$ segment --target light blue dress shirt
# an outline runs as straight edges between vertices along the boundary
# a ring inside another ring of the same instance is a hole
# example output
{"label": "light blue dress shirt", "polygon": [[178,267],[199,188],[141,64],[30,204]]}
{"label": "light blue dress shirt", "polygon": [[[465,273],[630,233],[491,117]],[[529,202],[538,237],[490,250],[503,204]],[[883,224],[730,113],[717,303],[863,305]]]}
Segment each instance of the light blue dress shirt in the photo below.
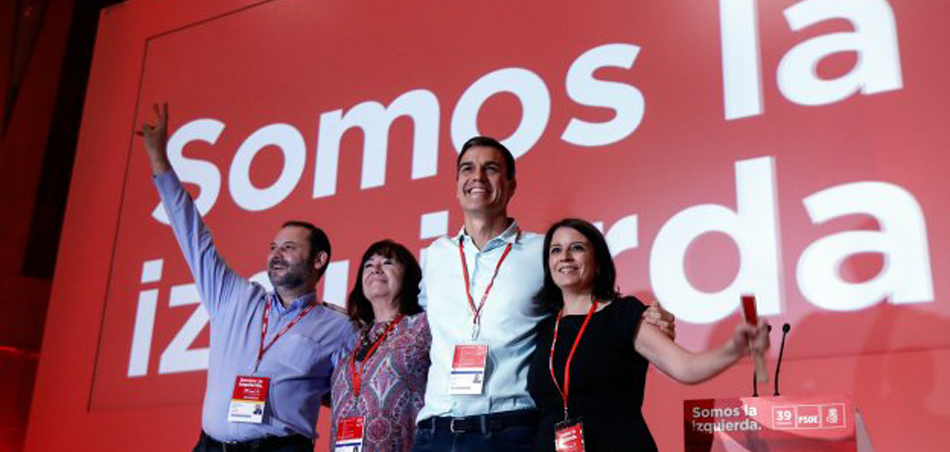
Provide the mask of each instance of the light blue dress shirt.
{"label": "light blue dress shirt", "polygon": [[[479,250],[464,230],[458,236],[438,238],[427,250],[420,296],[420,302],[427,310],[432,339],[430,354],[431,360],[425,397],[425,405],[418,415],[417,422],[435,416],[458,417],[534,408],[534,404],[527,390],[527,375],[530,359],[535,348],[535,338],[538,324],[545,316],[535,298],[543,283],[542,249],[544,237],[533,233],[521,233],[513,221],[510,227]],[[488,346],[486,381],[482,395],[450,395],[448,390],[454,349],[457,344],[483,344]],[[477,337],[472,340],[473,312],[467,299],[459,246],[461,239],[469,275],[470,289],[473,300],[478,306],[508,243],[512,244],[511,250],[502,264],[480,315],[481,319]]]}
{"label": "light blue dress shirt", "polygon": [[[266,339],[267,343],[305,308],[316,301],[315,291],[294,300],[286,309],[274,293],[268,293],[262,286],[248,281],[231,270],[217,252],[211,237],[191,199],[174,172],[169,171],[154,178],[175,235],[193,275],[204,306],[210,316],[210,339],[209,364],[202,418],[203,429],[210,436],[221,441],[241,441],[271,436],[299,434],[312,438],[316,437],[315,427],[322,397],[330,388],[330,378],[335,366],[348,352],[356,338],[356,331],[346,316],[320,303],[277,341],[265,354],[256,373],[254,369],[261,340],[263,314],[267,300],[271,299],[271,309]],[[263,424],[228,422],[227,417],[237,375],[252,375],[269,377],[270,384]]]}

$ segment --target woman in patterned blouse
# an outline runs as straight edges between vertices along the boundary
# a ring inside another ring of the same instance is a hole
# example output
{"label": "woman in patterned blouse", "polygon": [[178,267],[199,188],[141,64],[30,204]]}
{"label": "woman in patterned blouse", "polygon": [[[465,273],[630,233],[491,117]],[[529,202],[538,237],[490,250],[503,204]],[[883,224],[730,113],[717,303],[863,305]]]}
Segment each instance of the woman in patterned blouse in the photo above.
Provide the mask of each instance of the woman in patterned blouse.
{"label": "woman in patterned blouse", "polygon": [[359,450],[363,452],[389,451],[408,451],[412,449],[415,419],[424,402],[431,338],[427,319],[418,302],[418,289],[421,278],[421,270],[415,258],[405,247],[390,240],[384,240],[371,245],[363,255],[356,280],[347,302],[348,313],[361,329],[360,338],[352,353],[337,365],[332,378],[331,450]]}

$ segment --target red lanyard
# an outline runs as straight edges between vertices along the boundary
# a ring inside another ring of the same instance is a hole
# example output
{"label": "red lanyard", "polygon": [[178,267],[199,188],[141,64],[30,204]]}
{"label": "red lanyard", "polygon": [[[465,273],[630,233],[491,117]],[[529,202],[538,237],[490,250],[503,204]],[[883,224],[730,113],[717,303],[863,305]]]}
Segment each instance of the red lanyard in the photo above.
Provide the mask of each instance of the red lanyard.
{"label": "red lanyard", "polygon": [[295,319],[294,319],[278,332],[266,346],[264,344],[269,321],[269,313],[271,306],[271,298],[267,300],[263,317],[261,338],[255,371],[259,367],[261,360],[268,349],[284,334],[288,331],[300,320],[312,310],[317,304],[316,302],[308,306],[299,313]]}
{"label": "red lanyard", "polygon": [[563,314],[563,308],[558,314],[555,325],[553,338],[549,354],[549,370],[553,381],[558,391],[561,395],[564,403],[565,420],[568,420],[568,402],[570,379],[570,367],[574,354],[582,336],[597,306],[597,301],[592,300],[591,306],[572,346],[565,364],[564,379],[564,384],[563,391],[556,378],[554,371],[554,354],[558,336],[559,325]]}
{"label": "red lanyard", "polygon": [[[470,307],[473,313],[473,326],[478,327],[480,312],[486,301],[501,267],[512,247],[512,243],[508,243],[497,264],[493,275],[484,293],[478,306],[475,305],[470,289],[470,283],[463,245],[464,240],[460,237],[459,244],[459,250],[467,298]],[[520,230],[515,238],[516,242],[520,236]]]}
{"label": "red lanyard", "polygon": [[377,339],[364,358],[360,366],[356,367],[356,357],[360,347],[354,349],[351,357],[349,369],[352,376],[354,397],[359,397],[363,369],[371,357],[379,346],[385,339],[393,328],[402,320],[404,314],[399,314],[387,327],[382,335]]}

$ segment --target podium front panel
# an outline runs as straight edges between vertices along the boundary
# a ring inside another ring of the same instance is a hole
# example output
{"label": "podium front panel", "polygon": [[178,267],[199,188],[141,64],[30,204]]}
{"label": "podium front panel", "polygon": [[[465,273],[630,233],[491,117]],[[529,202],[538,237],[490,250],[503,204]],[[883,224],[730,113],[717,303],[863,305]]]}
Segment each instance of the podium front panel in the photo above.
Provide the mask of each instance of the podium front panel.
{"label": "podium front panel", "polygon": [[837,452],[855,452],[857,448],[855,432],[855,407],[850,395],[824,395],[803,397],[787,396],[684,400],[684,425],[685,452],[757,452],[761,451],[778,452],[830,451]]}

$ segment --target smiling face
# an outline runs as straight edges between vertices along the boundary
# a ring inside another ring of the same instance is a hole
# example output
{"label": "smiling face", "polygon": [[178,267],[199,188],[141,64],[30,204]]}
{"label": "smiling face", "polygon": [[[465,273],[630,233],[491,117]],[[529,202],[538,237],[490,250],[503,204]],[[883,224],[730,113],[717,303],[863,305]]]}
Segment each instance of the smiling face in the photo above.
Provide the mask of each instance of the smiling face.
{"label": "smiling face", "polygon": [[315,271],[313,267],[314,263],[310,255],[309,231],[303,227],[289,226],[280,229],[270,247],[270,251],[268,255],[268,276],[271,283],[275,288],[281,287],[286,288],[296,288],[309,282],[313,276]]}
{"label": "smiling face", "polygon": [[362,287],[365,297],[371,301],[381,301],[392,302],[395,306],[397,297],[400,295],[405,271],[404,265],[396,259],[378,254],[374,254],[363,263],[362,274]]}
{"label": "smiling face", "polygon": [[597,265],[594,250],[590,242],[582,233],[571,227],[560,227],[553,234],[549,248],[548,263],[552,280],[561,290],[576,293],[592,292],[594,279],[597,270]]}
{"label": "smiling face", "polygon": [[507,205],[516,188],[516,181],[508,177],[504,156],[500,150],[485,146],[475,146],[466,150],[458,164],[457,183],[457,197],[463,211],[468,214],[476,214],[484,216],[506,216]]}

